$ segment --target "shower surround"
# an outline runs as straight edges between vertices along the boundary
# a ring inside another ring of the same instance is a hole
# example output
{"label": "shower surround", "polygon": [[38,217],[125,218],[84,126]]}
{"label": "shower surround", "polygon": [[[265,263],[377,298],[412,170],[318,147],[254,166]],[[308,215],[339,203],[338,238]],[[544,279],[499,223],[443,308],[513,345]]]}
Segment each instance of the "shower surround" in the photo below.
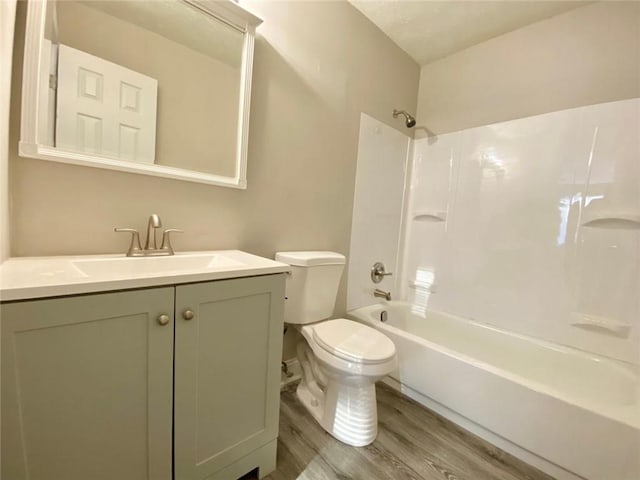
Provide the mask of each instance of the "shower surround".
{"label": "shower surround", "polygon": [[[376,327],[395,341],[400,365],[389,383],[450,419],[557,478],[563,480],[640,477],[640,316],[640,98],[561,111],[415,140],[406,175],[404,199],[395,194],[381,201],[384,184],[367,185],[367,179],[383,179],[381,155],[389,156],[383,164],[396,193],[407,157],[399,137],[394,148],[378,145],[385,127],[369,118],[361,126],[348,293],[351,317]],[[397,275],[384,281],[397,302],[384,302],[371,296],[374,285],[366,279],[366,266],[382,258],[387,258]]]}
{"label": "shower surround", "polygon": [[429,308],[638,365],[640,360],[640,98],[567,110],[476,128],[414,141],[414,163],[406,221],[402,297],[409,300],[416,310]]}

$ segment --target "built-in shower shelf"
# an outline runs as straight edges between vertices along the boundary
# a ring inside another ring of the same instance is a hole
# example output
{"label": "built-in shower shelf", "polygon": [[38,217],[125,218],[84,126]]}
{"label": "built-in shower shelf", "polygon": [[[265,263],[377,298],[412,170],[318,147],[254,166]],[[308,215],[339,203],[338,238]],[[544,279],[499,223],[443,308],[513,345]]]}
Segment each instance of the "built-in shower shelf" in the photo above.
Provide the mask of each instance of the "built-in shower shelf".
{"label": "built-in shower shelf", "polygon": [[605,214],[599,214],[587,219],[582,225],[588,227],[610,229],[621,229],[625,230],[640,229],[640,214],[630,213],[622,213],[618,214],[610,213]]}
{"label": "built-in shower shelf", "polygon": [[627,323],[611,318],[577,312],[573,312],[571,324],[573,326],[590,330],[598,330],[624,338],[628,337],[631,329],[631,325]]}
{"label": "built-in shower shelf", "polygon": [[446,221],[446,217],[447,213],[446,211],[418,211],[413,214],[413,221],[434,222],[442,222]]}

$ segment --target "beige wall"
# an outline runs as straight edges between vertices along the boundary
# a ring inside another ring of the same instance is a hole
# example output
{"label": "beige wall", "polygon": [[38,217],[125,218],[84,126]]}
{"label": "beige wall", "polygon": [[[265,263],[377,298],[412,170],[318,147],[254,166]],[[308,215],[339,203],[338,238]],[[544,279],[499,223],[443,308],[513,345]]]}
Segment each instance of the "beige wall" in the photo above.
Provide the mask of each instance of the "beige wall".
{"label": "beige wall", "polygon": [[[240,249],[269,257],[279,250],[328,249],[348,254],[360,111],[402,129],[390,115],[394,107],[415,110],[419,75],[419,67],[361,14],[346,2],[288,2],[248,3],[263,20],[256,43],[248,164],[248,187],[245,191],[16,157],[17,132],[13,132],[10,176],[13,201],[11,220],[12,256],[125,252],[129,239],[112,232],[114,225],[144,229],[149,213],[158,213],[166,226],[184,229],[186,233],[174,239],[177,250]],[[344,313],[347,281],[343,278],[336,313]]]}
{"label": "beige wall", "polygon": [[418,125],[416,136],[425,135],[424,127],[434,133],[443,133],[568,108],[636,97],[640,96],[640,2],[603,2],[582,7],[492,39],[422,67],[417,115]]}

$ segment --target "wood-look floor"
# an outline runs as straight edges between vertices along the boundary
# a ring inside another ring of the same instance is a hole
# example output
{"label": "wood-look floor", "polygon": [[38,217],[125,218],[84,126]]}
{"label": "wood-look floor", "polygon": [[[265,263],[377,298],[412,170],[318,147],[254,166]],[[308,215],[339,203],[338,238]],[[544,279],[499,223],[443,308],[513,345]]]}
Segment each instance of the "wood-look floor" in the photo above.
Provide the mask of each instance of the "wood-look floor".
{"label": "wood-look floor", "polygon": [[438,480],[553,480],[549,476],[482,440],[385,385],[380,383],[377,388],[379,431],[376,441],[368,447],[357,448],[344,445],[325,432],[299,402],[295,394],[295,385],[286,388],[281,395],[280,429],[278,444],[277,470],[265,478],[269,480],[383,480],[407,480],[411,479]]}

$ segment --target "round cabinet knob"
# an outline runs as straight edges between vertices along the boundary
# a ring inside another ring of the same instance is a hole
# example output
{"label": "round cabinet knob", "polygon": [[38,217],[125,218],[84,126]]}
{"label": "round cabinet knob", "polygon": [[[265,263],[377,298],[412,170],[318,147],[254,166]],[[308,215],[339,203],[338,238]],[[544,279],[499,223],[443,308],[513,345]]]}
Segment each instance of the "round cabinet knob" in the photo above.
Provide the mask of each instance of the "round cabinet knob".
{"label": "round cabinet knob", "polygon": [[157,320],[160,325],[164,326],[168,324],[170,320],[169,316],[165,314],[161,314],[163,315],[158,316]]}
{"label": "round cabinet knob", "polygon": [[189,320],[193,319],[195,315],[194,312],[188,309],[184,311],[182,315],[184,319],[185,320]]}

